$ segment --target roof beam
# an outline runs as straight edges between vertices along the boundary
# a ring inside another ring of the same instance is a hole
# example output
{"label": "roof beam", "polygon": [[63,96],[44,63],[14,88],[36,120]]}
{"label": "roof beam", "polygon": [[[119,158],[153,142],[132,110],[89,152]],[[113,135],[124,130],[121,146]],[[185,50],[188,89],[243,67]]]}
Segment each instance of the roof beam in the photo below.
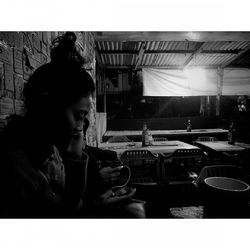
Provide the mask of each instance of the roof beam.
{"label": "roof beam", "polygon": [[135,50],[99,50],[99,52],[98,50],[99,54],[138,54],[139,52]]}
{"label": "roof beam", "polygon": [[140,64],[146,48],[145,47],[145,43],[144,41],[141,45],[138,55],[135,67],[136,70],[139,64]]}
{"label": "roof beam", "polygon": [[238,54],[234,56],[228,61],[221,65],[222,68],[225,68],[226,67],[235,60],[240,58],[241,57],[247,52],[250,50],[250,43],[245,49],[241,50]]}
{"label": "roof beam", "polygon": [[119,42],[132,41],[187,41],[202,42],[225,41],[250,41],[250,32],[196,32],[198,31],[190,32],[186,31],[182,32],[143,32],[118,32],[112,31],[114,32],[94,32],[95,41],[115,41]]}
{"label": "roof beam", "polygon": [[235,50],[201,50],[200,53],[203,54],[237,54],[242,50],[238,49],[233,49]]}
{"label": "roof beam", "polygon": [[[184,54],[193,53],[197,50],[146,50],[145,49],[144,54]],[[98,53],[101,54],[122,54],[126,55],[133,54],[138,54],[138,51],[132,50],[99,50]],[[236,49],[234,50],[201,50],[200,53],[205,54],[237,54],[242,50]]]}
{"label": "roof beam", "polygon": [[105,65],[105,68],[108,69],[133,69],[133,65],[129,66],[117,65],[119,66],[113,65]]}
{"label": "roof beam", "polygon": [[97,62],[101,67],[103,67],[103,63],[100,55],[97,49],[96,48],[95,54]]}
{"label": "roof beam", "polygon": [[[183,68],[183,66],[171,65],[167,66],[161,65],[139,65],[138,64],[137,69],[149,68],[164,69],[177,69],[182,70]],[[106,65],[105,68],[108,69],[133,69],[132,66],[120,66],[110,65]],[[198,66],[196,67],[207,69],[216,69],[219,67],[215,65],[216,66]]]}
{"label": "roof beam", "polygon": [[241,64],[237,65],[233,65],[229,67],[236,68],[250,68],[250,65],[248,64]]}
{"label": "roof beam", "polygon": [[202,51],[202,47],[204,43],[205,42],[202,42],[197,44],[195,52],[193,52],[193,53],[186,61],[183,65],[183,67],[187,67],[196,55],[200,53]]}

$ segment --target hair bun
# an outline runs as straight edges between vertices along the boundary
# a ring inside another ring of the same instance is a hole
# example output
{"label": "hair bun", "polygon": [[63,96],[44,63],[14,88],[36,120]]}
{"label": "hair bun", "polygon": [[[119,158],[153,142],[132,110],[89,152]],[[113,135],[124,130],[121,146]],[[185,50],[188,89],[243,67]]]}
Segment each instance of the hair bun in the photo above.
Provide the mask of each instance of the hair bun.
{"label": "hair bun", "polygon": [[80,66],[82,66],[85,62],[84,58],[81,55],[77,49],[76,44],[75,45],[76,41],[77,38],[74,32],[67,32],[61,36],[57,38],[52,42],[51,57],[51,61],[56,63],[65,64],[72,64]]}
{"label": "hair bun", "polygon": [[68,42],[73,44],[74,45],[76,41],[76,36],[74,32],[66,32],[64,36],[62,38],[64,42],[65,40],[66,44]]}

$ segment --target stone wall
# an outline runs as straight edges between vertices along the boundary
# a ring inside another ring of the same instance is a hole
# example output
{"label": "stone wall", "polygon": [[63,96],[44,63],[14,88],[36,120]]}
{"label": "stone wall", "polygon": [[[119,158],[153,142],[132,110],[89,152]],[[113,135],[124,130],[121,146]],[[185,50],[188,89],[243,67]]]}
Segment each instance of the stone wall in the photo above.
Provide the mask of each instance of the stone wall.
{"label": "stone wall", "polygon": [[[50,61],[50,46],[53,39],[64,32],[0,32],[0,131],[8,123],[8,117],[12,114],[23,115],[25,111],[24,106],[24,100],[22,92],[23,88],[29,77],[36,68]],[[87,60],[86,68],[95,81],[95,65],[94,42],[93,35],[89,32],[76,32],[78,45],[82,54]],[[96,128],[95,124],[96,104],[95,98],[94,98],[92,111],[90,113],[90,126],[87,138],[89,145],[96,145]]]}

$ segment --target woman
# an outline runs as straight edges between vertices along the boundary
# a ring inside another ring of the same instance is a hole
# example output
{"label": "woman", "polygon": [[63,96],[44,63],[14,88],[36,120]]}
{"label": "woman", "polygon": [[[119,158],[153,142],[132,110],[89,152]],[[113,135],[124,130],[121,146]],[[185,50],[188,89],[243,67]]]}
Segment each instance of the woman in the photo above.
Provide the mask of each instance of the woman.
{"label": "woman", "polygon": [[[53,43],[54,47],[51,53],[51,62],[38,68],[30,78],[25,86],[24,93],[27,112],[24,118],[13,119],[0,137],[0,160],[1,164],[0,185],[0,217],[62,217],[87,216],[84,209],[87,205],[84,196],[87,183],[88,155],[82,151],[85,145],[83,129],[85,125],[84,121],[91,107],[92,97],[95,90],[94,82],[90,76],[82,67],[84,60],[78,52],[75,45],[76,37],[74,33],[67,32],[64,36],[60,37]],[[114,197],[112,192],[108,190],[97,199],[96,206],[110,205],[117,202],[127,200],[133,196],[135,191],[121,197]]]}

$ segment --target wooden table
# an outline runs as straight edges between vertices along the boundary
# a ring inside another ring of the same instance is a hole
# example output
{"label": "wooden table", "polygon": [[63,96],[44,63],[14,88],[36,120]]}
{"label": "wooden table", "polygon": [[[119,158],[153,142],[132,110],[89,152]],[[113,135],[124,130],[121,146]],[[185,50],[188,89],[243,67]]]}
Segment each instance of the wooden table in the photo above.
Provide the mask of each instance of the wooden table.
{"label": "wooden table", "polygon": [[195,145],[202,147],[204,149],[212,150],[218,152],[238,152],[243,150],[247,147],[250,147],[250,144],[241,143],[229,144],[228,141],[215,141],[209,142],[201,141],[197,141],[196,140]]}
{"label": "wooden table", "polygon": [[150,151],[153,153],[173,153],[175,150],[180,149],[198,149],[198,147],[181,141],[175,140],[173,141],[169,141],[153,142],[153,146],[142,147],[142,143],[140,142],[136,142],[130,143],[126,142],[118,143],[100,143],[99,148],[112,150],[116,152],[119,157],[124,151],[129,150],[145,150],[145,149]]}
{"label": "wooden table", "polygon": [[242,147],[246,149],[249,149],[250,148],[250,144],[240,142],[236,142],[235,145]]}
{"label": "wooden table", "polygon": [[228,141],[218,141],[208,142],[200,141],[202,142],[197,141],[193,143],[208,153],[208,157],[210,162],[210,164],[237,164],[239,163],[239,159],[241,159],[240,152],[245,152],[246,148],[250,148],[250,144],[241,143],[229,144],[228,145]]}
{"label": "wooden table", "polygon": [[[190,141],[190,142],[195,140],[200,136],[214,136],[219,138],[217,139],[226,139],[227,134],[228,130],[217,128],[213,128],[215,129],[192,129],[191,133],[186,131],[187,130],[150,130],[151,134],[152,133],[153,137],[165,137],[172,140],[177,140],[181,138],[182,141]],[[142,131],[140,130],[124,130],[122,131],[106,131],[103,137],[103,140],[106,141],[111,137],[116,136],[126,136],[130,139],[136,141],[141,141]]]}

